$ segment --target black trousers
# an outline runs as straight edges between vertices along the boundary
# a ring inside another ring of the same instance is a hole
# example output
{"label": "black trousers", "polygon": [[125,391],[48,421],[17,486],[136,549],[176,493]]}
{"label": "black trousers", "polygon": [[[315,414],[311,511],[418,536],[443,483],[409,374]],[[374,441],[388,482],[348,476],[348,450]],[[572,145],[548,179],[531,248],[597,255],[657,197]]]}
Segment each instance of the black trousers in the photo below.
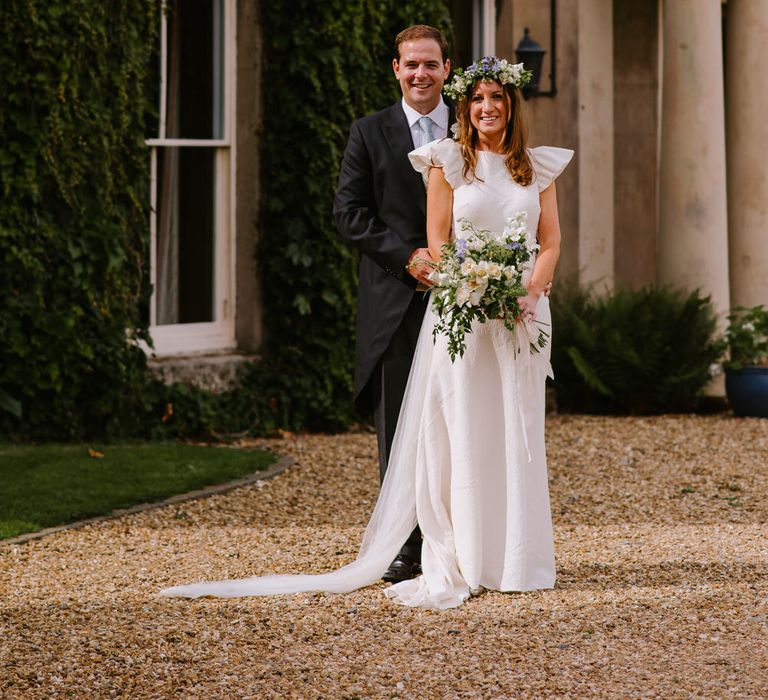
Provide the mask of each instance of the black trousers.
{"label": "black trousers", "polygon": [[[416,292],[400,325],[394,335],[390,344],[381,358],[371,379],[374,403],[374,420],[376,425],[380,470],[380,476],[383,482],[386,471],[402,402],[424,314],[428,301],[428,295]],[[400,552],[420,561],[422,533],[417,525]]]}

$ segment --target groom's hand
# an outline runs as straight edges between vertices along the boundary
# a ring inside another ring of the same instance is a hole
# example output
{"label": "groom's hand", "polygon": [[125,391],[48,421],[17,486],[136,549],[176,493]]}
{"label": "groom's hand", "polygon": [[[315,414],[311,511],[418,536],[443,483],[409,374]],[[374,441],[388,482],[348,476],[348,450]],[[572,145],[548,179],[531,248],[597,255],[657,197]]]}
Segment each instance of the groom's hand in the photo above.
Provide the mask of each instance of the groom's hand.
{"label": "groom's hand", "polygon": [[428,248],[418,248],[414,250],[409,258],[406,268],[408,273],[413,277],[421,284],[428,286],[432,286],[432,281],[428,278],[434,268],[427,263],[434,262]]}

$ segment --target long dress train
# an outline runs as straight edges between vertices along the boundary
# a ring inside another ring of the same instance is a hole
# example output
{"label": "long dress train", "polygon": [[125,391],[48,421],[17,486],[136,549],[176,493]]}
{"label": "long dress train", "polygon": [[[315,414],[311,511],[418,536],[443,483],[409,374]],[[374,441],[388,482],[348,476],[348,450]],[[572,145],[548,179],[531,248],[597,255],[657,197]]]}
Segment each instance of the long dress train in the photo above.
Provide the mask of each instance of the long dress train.
{"label": "long dress train", "polygon": [[[235,597],[317,591],[344,593],[378,582],[418,520],[423,535],[422,576],[389,587],[383,592],[395,602],[409,606],[439,609],[455,607],[480,590],[520,591],[551,588],[556,580],[544,441],[544,392],[546,375],[550,373],[549,344],[539,353],[529,352],[528,327],[519,322],[513,335],[498,320],[472,326],[464,356],[451,363],[443,336],[433,343],[434,312],[429,308],[422,325],[384,481],[356,561],[331,573],[311,575],[278,575],[184,585],[163,590],[162,595],[194,598],[206,596]],[[460,152],[454,142],[445,138],[411,152],[411,164],[426,177],[430,167],[441,167],[454,191],[454,235],[462,236],[458,220],[465,217],[477,227],[501,231],[508,216],[526,210],[529,240],[535,241],[540,210],[539,194],[560,174],[572,157],[572,151],[548,147],[530,149],[536,177],[527,188],[512,181],[499,155],[480,151],[476,179],[465,180]],[[537,307],[537,321],[550,325],[549,302],[542,295]]]}

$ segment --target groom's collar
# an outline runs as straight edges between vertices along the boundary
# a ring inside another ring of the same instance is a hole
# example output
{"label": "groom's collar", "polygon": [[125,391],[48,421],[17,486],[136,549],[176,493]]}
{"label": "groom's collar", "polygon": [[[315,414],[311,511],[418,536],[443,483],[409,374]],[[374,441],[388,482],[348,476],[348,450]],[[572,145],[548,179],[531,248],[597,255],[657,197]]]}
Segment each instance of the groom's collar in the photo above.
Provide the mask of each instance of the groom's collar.
{"label": "groom's collar", "polygon": [[423,116],[427,116],[439,127],[447,132],[449,125],[449,109],[447,104],[441,99],[437,106],[429,113],[425,115],[421,114],[414,109],[402,98],[401,104],[410,128]]}

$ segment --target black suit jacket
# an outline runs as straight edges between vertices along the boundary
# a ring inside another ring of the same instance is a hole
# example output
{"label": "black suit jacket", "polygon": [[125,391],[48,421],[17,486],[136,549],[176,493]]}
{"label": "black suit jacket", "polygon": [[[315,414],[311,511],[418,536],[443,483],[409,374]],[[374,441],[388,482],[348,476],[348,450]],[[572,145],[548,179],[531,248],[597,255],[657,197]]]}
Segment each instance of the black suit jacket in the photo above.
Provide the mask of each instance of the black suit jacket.
{"label": "black suit jacket", "polygon": [[[357,406],[363,410],[370,410],[366,388],[377,363],[389,344],[415,293],[416,280],[404,269],[414,248],[426,247],[426,195],[422,177],[412,168],[407,155],[413,148],[411,133],[401,103],[397,102],[390,107],[354,122],[351,127],[347,146],[341,164],[338,188],[334,203],[334,217],[339,231],[344,238],[354,244],[361,253],[359,276],[355,383]],[[412,358],[403,358],[410,363]]]}

